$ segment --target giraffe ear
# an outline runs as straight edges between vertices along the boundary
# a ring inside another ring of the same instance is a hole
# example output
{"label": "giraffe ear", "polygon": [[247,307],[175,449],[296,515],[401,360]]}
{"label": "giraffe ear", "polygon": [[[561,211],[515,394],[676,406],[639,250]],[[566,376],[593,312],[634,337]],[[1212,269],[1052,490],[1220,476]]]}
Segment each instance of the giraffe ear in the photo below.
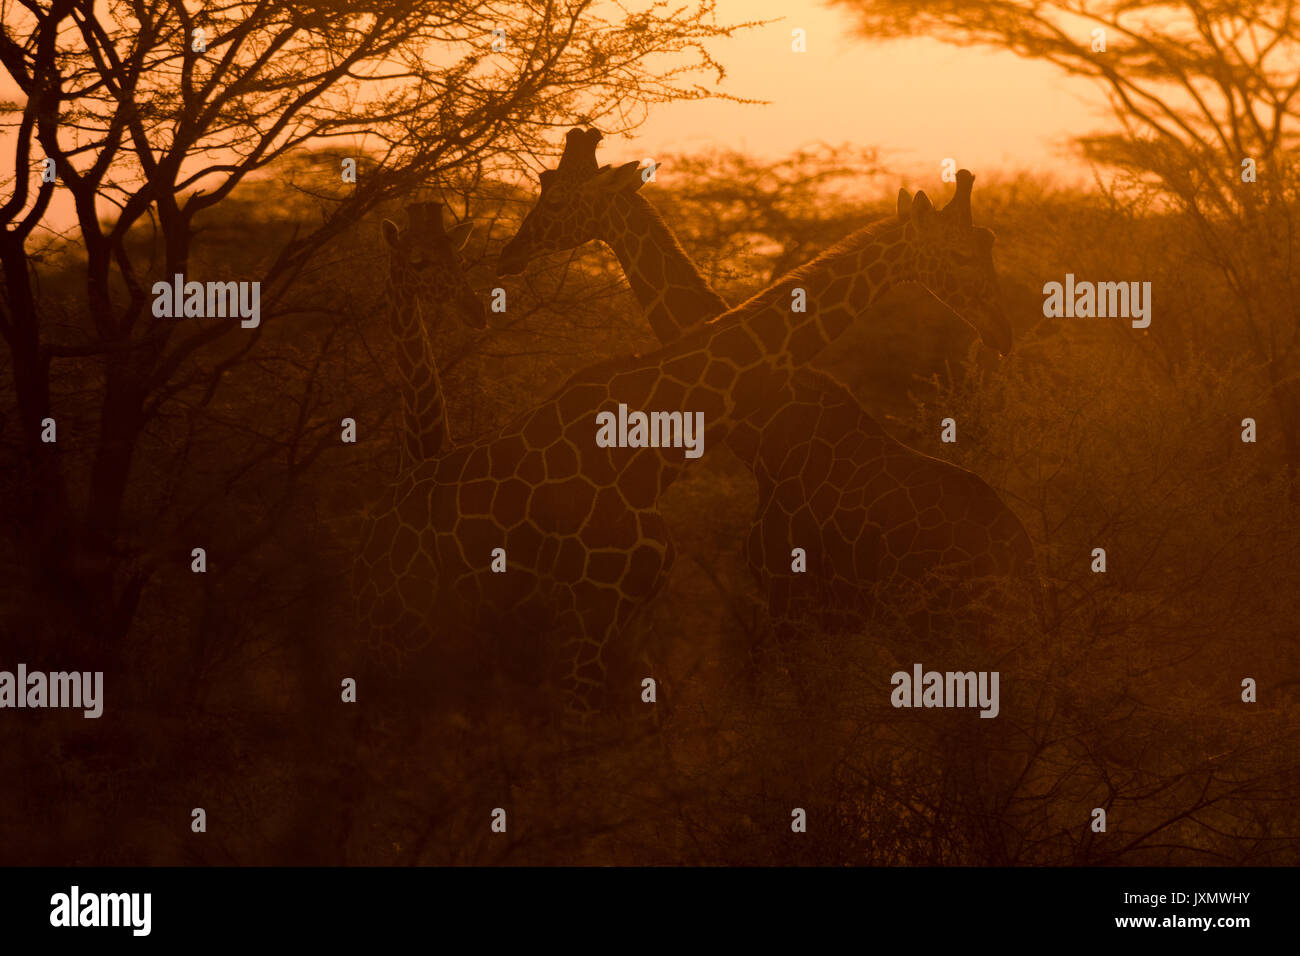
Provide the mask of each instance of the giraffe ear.
{"label": "giraffe ear", "polygon": [[399,228],[396,223],[389,219],[384,219],[381,224],[381,231],[384,239],[390,247],[397,248],[398,242]]}
{"label": "giraffe ear", "polygon": [[588,183],[588,188],[598,192],[607,193],[622,191],[637,191],[645,184],[637,160],[616,167],[608,166],[602,168]]}
{"label": "giraffe ear", "polygon": [[906,216],[909,212],[911,208],[913,200],[911,194],[904,188],[900,188],[898,193],[897,210],[898,216],[901,218]]}
{"label": "giraffe ear", "polygon": [[446,234],[453,248],[458,249],[464,248],[474,228],[474,222],[471,220],[466,220],[451,227],[446,230]]}

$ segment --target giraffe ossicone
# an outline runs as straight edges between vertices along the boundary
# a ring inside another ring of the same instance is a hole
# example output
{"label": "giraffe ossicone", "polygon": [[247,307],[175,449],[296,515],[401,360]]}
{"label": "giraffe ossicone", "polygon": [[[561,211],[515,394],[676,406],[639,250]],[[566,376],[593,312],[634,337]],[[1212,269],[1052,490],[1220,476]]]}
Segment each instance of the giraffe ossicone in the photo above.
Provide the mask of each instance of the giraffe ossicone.
{"label": "giraffe ossicone", "polygon": [[639,192],[645,184],[642,167],[635,161],[616,166],[601,166],[594,153],[603,136],[597,129],[571,129],[567,135],[564,151],[556,167],[540,173],[540,196],[500,255],[498,273],[505,276],[522,272],[531,261],[541,256],[574,249],[591,241],[602,241],[613,251],[657,337],[664,344],[728,309],[728,304],[712,290],[653,205]]}

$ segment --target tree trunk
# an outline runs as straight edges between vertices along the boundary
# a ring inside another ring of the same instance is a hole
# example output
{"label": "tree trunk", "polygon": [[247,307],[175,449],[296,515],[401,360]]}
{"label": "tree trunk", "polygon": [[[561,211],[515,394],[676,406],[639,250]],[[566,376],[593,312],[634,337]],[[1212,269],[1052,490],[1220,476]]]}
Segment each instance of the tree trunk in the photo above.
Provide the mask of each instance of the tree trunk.
{"label": "tree trunk", "polygon": [[27,463],[27,509],[23,525],[36,584],[61,594],[67,586],[66,571],[74,549],[75,523],[69,504],[58,443],[42,441],[45,420],[51,417],[49,365],[39,342],[37,314],[27,267],[27,257],[20,241],[5,236],[0,252],[11,322],[9,344],[24,452]]}

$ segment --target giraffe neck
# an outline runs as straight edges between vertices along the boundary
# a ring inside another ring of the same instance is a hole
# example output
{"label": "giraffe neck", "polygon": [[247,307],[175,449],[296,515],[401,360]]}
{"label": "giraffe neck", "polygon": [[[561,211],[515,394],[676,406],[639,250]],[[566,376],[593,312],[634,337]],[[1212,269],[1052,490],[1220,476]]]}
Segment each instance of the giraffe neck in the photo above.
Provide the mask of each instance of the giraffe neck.
{"label": "giraffe neck", "polygon": [[[736,308],[653,353],[597,364],[577,374],[556,401],[564,409],[572,392],[589,387],[604,409],[617,402],[638,410],[702,412],[710,442],[727,438],[735,424],[760,412],[787,388],[794,370],[807,366],[824,348],[868,312],[873,303],[896,284],[921,280],[907,232],[912,225],[891,218],[864,228]],[[675,448],[663,453],[665,458],[681,457]],[[586,403],[575,401],[574,414]],[[795,311],[801,300],[805,311]]]}
{"label": "giraffe neck", "polygon": [[[714,420],[729,434],[731,425],[762,413],[791,387],[792,377],[852,325],[867,316],[876,301],[896,285],[918,280],[917,263],[904,233],[912,227],[894,218],[865,227],[711,324],[705,350],[716,381],[722,381],[721,368],[730,365],[739,369],[732,383],[716,390],[722,401]],[[803,300],[805,311],[796,311],[796,303]]]}
{"label": "giraffe neck", "polygon": [[390,278],[389,287],[389,309],[391,329],[397,345],[396,353],[398,370],[401,378],[401,471],[442,455],[450,445],[446,411],[435,361],[418,295],[404,283]]}
{"label": "giraffe neck", "polygon": [[708,284],[664,220],[648,201],[637,193],[617,193],[599,218],[598,235],[616,255],[642,309],[661,343],[668,344],[702,323],[727,311],[728,305]]}
{"label": "giraffe neck", "polygon": [[[571,380],[574,385],[602,380],[608,383],[607,399],[650,410],[703,411],[711,442],[726,437],[734,424],[760,412],[789,386],[790,378],[870,310],[872,303],[900,283],[920,281],[917,258],[909,241],[911,223],[889,218],[866,227],[740,305],[667,346],[648,355],[594,365]],[[796,311],[801,301],[806,311]]]}

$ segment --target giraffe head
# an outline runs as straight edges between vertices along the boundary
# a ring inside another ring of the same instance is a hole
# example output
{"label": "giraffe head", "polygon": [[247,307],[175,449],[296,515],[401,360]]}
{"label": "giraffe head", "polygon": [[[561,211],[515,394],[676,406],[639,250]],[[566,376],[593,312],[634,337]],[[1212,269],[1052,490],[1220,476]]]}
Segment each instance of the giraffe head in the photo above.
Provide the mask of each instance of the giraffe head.
{"label": "giraffe head", "polygon": [[620,166],[599,166],[594,151],[602,136],[599,130],[574,128],[567,133],[565,149],[556,168],[545,170],[540,174],[541,192],[538,200],[500,256],[497,275],[521,274],[533,257],[549,253],[570,250],[598,238],[603,212],[618,195],[635,193],[644,183],[638,163],[634,161]]}
{"label": "giraffe head", "polygon": [[973,226],[970,202],[974,174],[965,169],[958,171],[956,194],[942,210],[936,210],[923,191],[913,196],[900,188],[898,199],[898,213],[911,235],[918,281],[978,332],[984,344],[1005,355],[1012,347],[1012,330],[1001,308],[1001,296],[992,256],[995,235],[990,230]]}
{"label": "giraffe head", "polygon": [[404,231],[389,219],[382,220],[382,233],[388,246],[391,279],[395,288],[410,290],[423,302],[428,302],[439,308],[450,308],[458,313],[464,323],[472,328],[481,329],[487,326],[487,314],[480,299],[469,284],[459,250],[465,245],[474,225],[468,220],[446,229],[441,203],[422,202],[406,206],[409,225]]}

